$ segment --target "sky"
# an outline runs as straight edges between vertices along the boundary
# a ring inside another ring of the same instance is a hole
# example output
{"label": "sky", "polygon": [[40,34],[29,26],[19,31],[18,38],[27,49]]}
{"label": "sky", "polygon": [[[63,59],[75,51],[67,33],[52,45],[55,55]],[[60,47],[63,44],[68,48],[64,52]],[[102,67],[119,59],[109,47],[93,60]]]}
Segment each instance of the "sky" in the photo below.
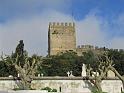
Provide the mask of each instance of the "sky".
{"label": "sky", "polygon": [[124,49],[124,42],[123,44],[124,38],[124,0],[0,0],[0,55],[3,51],[4,54],[9,54],[16,50],[15,49],[19,41],[20,40],[24,40],[25,48],[29,53],[30,54],[32,54],[47,55],[48,43],[48,28],[49,22],[75,22],[76,26],[76,34],[77,46],[80,45],[87,45],[85,44],[103,47],[119,49]]}

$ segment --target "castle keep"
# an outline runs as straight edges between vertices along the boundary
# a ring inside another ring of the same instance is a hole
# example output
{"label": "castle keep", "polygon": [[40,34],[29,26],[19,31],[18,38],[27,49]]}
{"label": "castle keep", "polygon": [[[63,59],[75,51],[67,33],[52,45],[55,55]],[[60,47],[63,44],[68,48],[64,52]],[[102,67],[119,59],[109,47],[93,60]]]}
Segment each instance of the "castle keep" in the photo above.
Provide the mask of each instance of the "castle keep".
{"label": "castle keep", "polygon": [[75,51],[76,49],[76,41],[75,28],[75,24],[73,23],[58,23],[52,22],[54,23],[49,23],[48,36],[48,54],[51,55],[56,55],[58,53],[67,51],[71,50]]}
{"label": "castle keep", "polygon": [[[76,37],[75,24],[73,23],[60,23],[52,22],[54,23],[49,23],[48,36],[48,55],[55,55],[59,53],[67,51],[72,50],[76,52],[78,56],[81,56],[83,52],[92,51],[95,53],[96,53],[100,54],[105,52],[109,50],[108,48],[95,46],[89,45],[83,45],[76,47]],[[121,50],[115,49],[113,50],[120,51],[124,51],[124,50],[120,49]]]}

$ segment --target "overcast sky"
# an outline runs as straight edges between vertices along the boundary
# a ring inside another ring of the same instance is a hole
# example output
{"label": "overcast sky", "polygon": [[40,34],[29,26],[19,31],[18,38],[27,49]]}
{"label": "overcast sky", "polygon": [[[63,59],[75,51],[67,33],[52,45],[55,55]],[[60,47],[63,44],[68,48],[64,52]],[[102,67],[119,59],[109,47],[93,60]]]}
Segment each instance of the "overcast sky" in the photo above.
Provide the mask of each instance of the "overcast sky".
{"label": "overcast sky", "polygon": [[88,44],[101,47],[115,48],[124,49],[124,0],[0,0],[0,53],[5,52],[3,53],[8,54],[15,50],[16,45],[17,45],[19,40],[24,40],[25,45],[25,49],[31,54],[47,55],[48,39],[48,34],[47,36],[49,22],[73,22],[73,20],[76,24],[77,45],[79,45]]}

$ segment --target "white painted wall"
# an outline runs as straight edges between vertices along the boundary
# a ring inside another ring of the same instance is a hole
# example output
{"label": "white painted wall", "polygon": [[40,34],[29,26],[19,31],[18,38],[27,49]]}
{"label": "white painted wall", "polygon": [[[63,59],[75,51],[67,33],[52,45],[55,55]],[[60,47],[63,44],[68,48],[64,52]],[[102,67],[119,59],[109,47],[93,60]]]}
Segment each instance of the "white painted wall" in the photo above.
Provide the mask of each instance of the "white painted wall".
{"label": "white painted wall", "polygon": [[0,91],[0,93],[48,93],[48,92],[44,90],[40,91],[41,90],[24,90],[14,91],[8,90],[10,91],[5,90],[7,91]]}
{"label": "white painted wall", "polygon": [[[92,88],[90,84],[88,84],[88,80],[84,80],[81,78],[75,78],[77,77],[69,78],[60,78],[62,77],[56,78],[52,78],[52,77],[50,78],[46,78],[36,79],[32,81],[32,87],[38,89],[45,88],[43,87],[48,87],[53,88],[58,90],[59,93],[60,88],[61,86],[61,92],[64,93],[82,93],[80,92],[90,93],[90,89]],[[103,91],[110,93],[121,93],[122,82],[121,81],[117,79],[112,79],[114,80],[103,80],[101,84]],[[7,80],[0,80],[0,90],[10,90],[18,87],[17,85],[18,81],[15,81],[11,79],[9,80],[5,79]],[[2,93],[4,93],[3,91]]]}

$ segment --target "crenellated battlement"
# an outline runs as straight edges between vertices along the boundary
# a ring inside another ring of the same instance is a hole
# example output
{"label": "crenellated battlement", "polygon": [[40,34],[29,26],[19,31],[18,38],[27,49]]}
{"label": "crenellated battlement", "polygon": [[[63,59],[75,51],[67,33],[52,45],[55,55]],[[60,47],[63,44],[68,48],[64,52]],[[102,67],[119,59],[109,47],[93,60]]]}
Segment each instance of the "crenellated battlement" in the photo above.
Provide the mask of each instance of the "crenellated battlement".
{"label": "crenellated battlement", "polygon": [[83,52],[86,52],[90,50],[95,52],[98,53],[102,53],[106,52],[110,50],[119,52],[120,50],[120,52],[123,51],[124,51],[124,49],[110,49],[105,47],[101,47],[89,45],[79,45],[78,47],[77,45],[76,51],[78,55],[82,55]]}
{"label": "crenellated battlement", "polygon": [[79,45],[77,48],[77,50],[96,50],[105,51],[110,50],[108,48],[95,46],[89,45]]}
{"label": "crenellated battlement", "polygon": [[90,45],[80,45],[76,48],[80,48],[85,49],[83,48],[90,49],[94,49],[94,46]]}
{"label": "crenellated battlement", "polygon": [[49,24],[50,28],[52,26],[56,27],[54,26],[66,26],[71,27],[75,27],[75,23],[68,22],[70,23],[64,22],[66,23],[62,22],[61,23],[59,22],[50,22]]}
{"label": "crenellated battlement", "polygon": [[75,27],[75,23],[71,22],[51,22],[49,23],[48,36],[48,51],[49,55],[57,55],[55,54],[60,53],[66,51],[72,50],[76,52],[77,52],[77,53],[79,56],[82,55],[83,51],[84,53],[91,50],[92,51],[99,54],[104,53],[110,50],[115,51],[124,51],[124,49],[112,49],[104,47],[100,47],[91,45],[81,45],[77,47],[76,46],[76,38]]}

